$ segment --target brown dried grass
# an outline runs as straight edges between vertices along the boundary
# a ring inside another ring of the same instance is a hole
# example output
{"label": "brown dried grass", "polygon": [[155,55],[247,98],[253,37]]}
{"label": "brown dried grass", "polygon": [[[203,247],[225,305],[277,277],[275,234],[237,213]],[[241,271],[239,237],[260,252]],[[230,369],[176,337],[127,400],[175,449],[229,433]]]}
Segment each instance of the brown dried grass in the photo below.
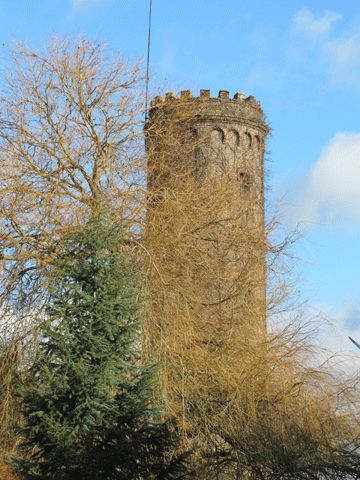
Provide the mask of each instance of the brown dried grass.
{"label": "brown dried grass", "polygon": [[[160,144],[149,142],[150,168],[156,164],[155,172],[150,171],[150,205],[143,248],[149,258],[146,267],[149,296],[145,343],[146,354],[160,363],[161,392],[168,413],[176,417],[182,429],[185,447],[198,447],[198,461],[215,459],[226,478],[249,474],[269,479],[277,468],[279,477],[295,469],[292,474],[306,477],[325,468],[346,469],[347,448],[359,442],[360,422],[357,384],[349,379],[340,379],[328,363],[320,360],[320,349],[314,345],[312,323],[288,310],[292,281],[285,260],[293,240],[292,234],[274,246],[270,242],[276,222],[272,220],[265,229],[262,216],[262,195],[255,192],[245,200],[239,195],[238,184],[231,175],[196,177],[191,159],[199,143],[183,143],[183,134],[176,124],[168,126],[166,120]],[[270,328],[271,316],[281,314],[282,320],[276,328]],[[268,304],[265,303],[265,280],[267,276]],[[265,257],[269,262],[265,276]],[[178,121],[190,122],[189,117]]]}

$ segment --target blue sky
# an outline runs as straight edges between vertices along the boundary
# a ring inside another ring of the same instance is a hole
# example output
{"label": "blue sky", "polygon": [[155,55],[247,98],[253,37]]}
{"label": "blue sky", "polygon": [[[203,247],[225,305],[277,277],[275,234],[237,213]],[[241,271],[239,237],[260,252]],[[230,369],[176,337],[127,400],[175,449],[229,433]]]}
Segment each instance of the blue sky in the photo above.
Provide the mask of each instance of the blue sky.
{"label": "blue sky", "polygon": [[[325,311],[334,321],[333,347],[341,350],[349,346],[345,337],[349,334],[360,337],[360,105],[360,6],[358,0],[290,0],[216,0],[198,1],[153,0],[152,72],[153,82],[169,90],[210,88],[215,96],[220,88],[252,95],[261,101],[272,130],[268,145],[270,195],[279,205],[283,221],[290,226],[300,222],[305,236],[297,247],[303,277],[302,290],[313,308]],[[80,34],[87,38],[103,41],[129,58],[144,58],[147,32],[148,0],[0,0],[0,66],[6,68],[7,49],[14,39],[24,40],[38,48],[52,35]]]}

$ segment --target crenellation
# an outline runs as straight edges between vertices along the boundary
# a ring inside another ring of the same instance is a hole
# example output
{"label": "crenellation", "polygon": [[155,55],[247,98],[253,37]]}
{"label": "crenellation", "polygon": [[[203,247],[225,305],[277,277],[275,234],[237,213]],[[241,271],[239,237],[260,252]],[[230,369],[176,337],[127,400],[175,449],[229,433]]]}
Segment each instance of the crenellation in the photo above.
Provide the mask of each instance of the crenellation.
{"label": "crenellation", "polygon": [[184,99],[188,99],[192,98],[192,94],[191,90],[182,90],[180,93],[181,98]]}
{"label": "crenellation", "polygon": [[157,96],[151,101],[151,106],[155,106],[158,104],[169,101],[170,102],[188,100],[195,101],[202,100],[207,100],[211,102],[217,102],[220,100],[226,101],[226,103],[233,104],[240,104],[244,103],[253,107],[257,109],[261,110],[261,105],[253,96],[249,96],[245,98],[244,94],[238,92],[234,94],[233,98],[230,98],[229,90],[219,90],[218,97],[211,97],[210,90],[208,89],[201,89],[198,97],[194,96],[191,90],[184,90],[180,91],[180,95],[178,96],[172,91],[165,93],[165,98],[161,96]]}
{"label": "crenellation", "polygon": [[166,101],[172,101],[176,99],[177,98],[174,92],[172,91],[165,93],[165,97]]}
{"label": "crenellation", "polygon": [[201,89],[200,92],[200,99],[210,99],[210,90],[208,89]]}
{"label": "crenellation", "polygon": [[229,91],[225,90],[220,90],[218,94],[218,98],[222,99],[223,100],[229,99]]}
{"label": "crenellation", "polygon": [[150,102],[150,106],[151,108],[159,105],[159,104],[164,102],[164,98],[161,96],[155,96],[155,98]]}
{"label": "crenellation", "polygon": [[257,108],[261,108],[260,103],[252,96],[250,96],[246,98],[245,101],[246,102],[251,105]]}
{"label": "crenellation", "polygon": [[245,96],[243,93],[241,93],[237,92],[236,94],[235,92],[234,99],[235,100],[244,100]]}
{"label": "crenellation", "polygon": [[215,117],[221,121],[246,123],[250,126],[260,127],[265,135],[268,131],[264,118],[260,103],[252,96],[245,97],[243,93],[236,93],[233,98],[230,98],[228,90],[220,90],[217,97],[211,97],[210,89],[201,89],[199,96],[193,96],[192,90],[183,90],[177,95],[171,91],[166,93],[164,97],[158,96],[150,103],[150,117],[154,118],[156,114],[178,116],[181,114],[185,118],[195,117],[202,121],[208,119],[212,121]]}

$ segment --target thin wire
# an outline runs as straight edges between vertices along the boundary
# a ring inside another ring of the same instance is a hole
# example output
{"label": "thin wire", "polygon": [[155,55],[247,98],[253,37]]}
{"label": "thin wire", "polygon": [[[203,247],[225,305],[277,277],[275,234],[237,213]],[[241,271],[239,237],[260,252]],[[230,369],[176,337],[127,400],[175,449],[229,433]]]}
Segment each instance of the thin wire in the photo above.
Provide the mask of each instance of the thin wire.
{"label": "thin wire", "polygon": [[147,57],[146,78],[146,85],[145,106],[145,121],[147,121],[149,117],[148,116],[148,100],[149,80],[149,76],[150,58],[151,36],[151,31],[152,9],[152,0],[150,0],[149,3],[149,11],[148,32],[147,53]]}

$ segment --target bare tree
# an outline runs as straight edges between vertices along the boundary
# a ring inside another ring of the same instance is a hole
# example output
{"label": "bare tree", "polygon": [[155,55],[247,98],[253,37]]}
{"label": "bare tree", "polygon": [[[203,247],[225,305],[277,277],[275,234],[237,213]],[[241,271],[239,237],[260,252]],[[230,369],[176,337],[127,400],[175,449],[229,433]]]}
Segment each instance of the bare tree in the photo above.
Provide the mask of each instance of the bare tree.
{"label": "bare tree", "polygon": [[0,97],[0,307],[2,313],[0,324],[0,416],[1,450],[11,449],[16,440],[10,432],[16,409],[12,380],[14,369],[23,364],[26,347],[36,336],[36,328],[54,261],[62,249],[62,242],[68,233],[81,229],[90,217],[103,209],[115,221],[120,217],[127,228],[129,237],[137,238],[141,232],[145,209],[145,175],[142,130],[142,76],[139,67],[108,53],[103,45],[81,39],[77,41],[55,39],[42,51],[35,51],[21,44],[13,49],[12,58]]}
{"label": "bare tree", "polygon": [[111,208],[116,215],[120,215],[135,227],[144,213],[138,209],[137,199],[141,192],[140,183],[144,183],[143,155],[141,138],[141,76],[138,66],[107,56],[103,46],[82,40],[75,43],[55,39],[42,54],[20,45],[14,50],[13,61],[0,102],[0,237],[1,259],[0,299],[13,302],[20,308],[34,300],[40,291],[35,286],[43,281],[43,274],[48,271],[59,248],[64,234],[83,225],[89,215],[101,208]]}

